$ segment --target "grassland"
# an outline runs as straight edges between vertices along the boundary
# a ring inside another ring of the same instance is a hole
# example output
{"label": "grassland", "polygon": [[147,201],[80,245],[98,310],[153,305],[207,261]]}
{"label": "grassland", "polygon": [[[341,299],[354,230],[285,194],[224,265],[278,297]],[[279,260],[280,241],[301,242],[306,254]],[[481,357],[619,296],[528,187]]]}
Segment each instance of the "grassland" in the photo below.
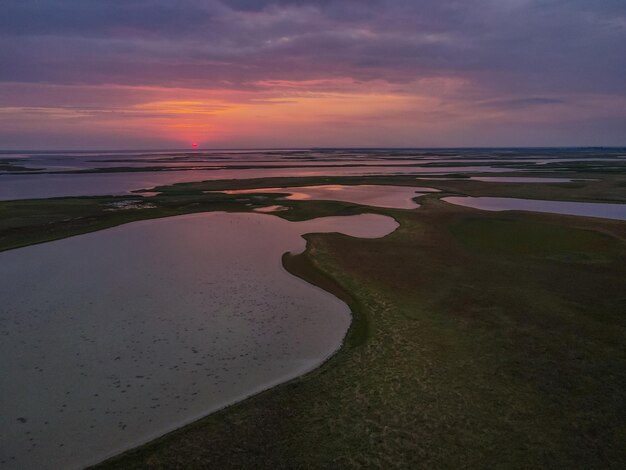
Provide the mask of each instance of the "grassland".
{"label": "grassland", "polygon": [[[485,195],[570,200],[623,200],[623,180],[608,174],[599,181],[548,185],[505,185],[467,181],[417,182],[442,189],[442,193],[425,197],[419,210],[370,209],[350,204],[327,202],[279,201],[291,209],[276,215],[296,220],[323,215],[357,213],[365,210],[390,215],[400,222],[400,229],[383,239],[357,239],[335,234],[308,235],[305,254],[284,259],[286,269],[342,297],[354,311],[354,321],[342,350],[320,368],[303,377],[263,393],[102,464],[101,468],[623,468],[626,464],[626,355],[623,347],[626,336],[626,222],[526,213],[490,213],[449,205],[437,198],[449,194]],[[258,205],[275,203],[276,196],[230,197],[202,192],[216,189],[330,183],[416,184],[415,179],[389,178],[319,178],[296,182],[283,180],[189,184],[163,188],[162,195],[146,199],[157,207],[112,211],[110,204],[120,198],[80,198],[0,204],[0,247],[9,248],[145,218],[208,210],[249,210]]]}
{"label": "grassland", "polygon": [[[433,199],[418,211],[384,211],[401,222],[400,230],[381,240],[361,240],[338,235],[310,235],[305,258],[289,265],[295,273],[320,284],[334,280],[356,311],[356,322],[342,351],[314,373],[234,406],[103,465],[104,468],[316,468],[395,467],[416,468],[621,468],[625,461],[624,393],[626,362],[623,349],[626,262],[625,224],[524,214],[496,215],[453,208]],[[490,231],[489,242],[503,247],[513,240],[512,247],[492,250],[476,235],[479,230]],[[538,233],[550,232],[544,244]]]}

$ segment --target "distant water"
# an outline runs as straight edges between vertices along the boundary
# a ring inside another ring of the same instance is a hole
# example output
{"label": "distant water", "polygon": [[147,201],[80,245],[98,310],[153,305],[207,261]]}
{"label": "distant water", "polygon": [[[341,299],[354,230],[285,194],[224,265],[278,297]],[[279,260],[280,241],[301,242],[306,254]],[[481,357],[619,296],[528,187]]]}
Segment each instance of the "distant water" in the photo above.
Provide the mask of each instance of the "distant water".
{"label": "distant water", "polygon": [[294,200],[322,200],[341,201],[377,207],[407,209],[419,208],[419,205],[413,199],[426,193],[439,192],[436,189],[421,187],[375,185],[322,185],[320,186],[312,186],[277,188],[263,188],[251,190],[231,190],[222,192],[229,194],[257,194],[261,193],[288,194],[285,199]]}
{"label": "distant water", "polygon": [[392,218],[371,214],[346,217],[330,217],[294,223],[270,215],[207,213],[138,222],[98,232],[0,253],[0,277],[3,281],[0,314],[0,469],[42,469],[79,468],[133,447],[254,393],[297,376],[316,367],[339,347],[350,323],[349,308],[332,295],[285,272],[280,259],[285,251],[299,252],[306,246],[301,234],[313,232],[338,232],[359,237],[381,237],[399,226]]}
{"label": "distant water", "polygon": [[533,200],[525,199],[490,197],[445,197],[443,200],[450,203],[483,210],[496,211],[516,210],[523,211],[539,212],[559,214],[602,218],[622,220],[626,220],[626,204],[606,203],[593,203],[561,201]]}
{"label": "distant water", "polygon": [[11,200],[79,196],[108,195],[123,195],[135,190],[148,189],[157,186],[196,181],[282,177],[384,175],[401,174],[444,174],[448,172],[499,172],[511,170],[487,167],[440,167],[434,168],[370,166],[358,167],[336,167],[304,168],[247,169],[230,169],[109,173],[81,174],[8,174],[0,175],[0,200]]}
{"label": "distant water", "polygon": [[[576,172],[580,163],[591,164],[597,167],[626,168],[626,149],[324,149],[269,150],[180,151],[52,152],[0,152],[0,161],[7,160],[27,169],[27,173],[0,172],[0,200],[99,195],[119,195],[160,185],[208,180],[260,178],[288,176],[350,176],[403,174],[414,175],[439,175],[454,174],[479,175],[483,173],[495,173],[525,171],[572,171],[571,164]],[[75,171],[111,170],[115,173],[63,173]],[[47,175],[43,171],[54,172]]]}
{"label": "distant water", "polygon": [[471,180],[486,182],[492,182],[515,183],[566,183],[574,181],[573,179],[565,178],[534,177],[499,177],[470,177]]}

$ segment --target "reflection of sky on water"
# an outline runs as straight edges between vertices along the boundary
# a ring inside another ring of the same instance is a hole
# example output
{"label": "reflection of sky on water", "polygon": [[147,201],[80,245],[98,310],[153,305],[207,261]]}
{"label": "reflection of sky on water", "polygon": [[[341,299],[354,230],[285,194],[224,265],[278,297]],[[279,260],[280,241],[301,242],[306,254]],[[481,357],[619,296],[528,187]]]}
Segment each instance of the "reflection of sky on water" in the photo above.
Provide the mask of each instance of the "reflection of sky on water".
{"label": "reflection of sky on water", "polygon": [[0,459],[3,469],[79,468],[158,436],[221,407],[314,368],[339,347],[350,323],[349,308],[335,297],[285,272],[280,259],[285,251],[299,252],[305,248],[304,233],[334,231],[358,237],[383,237],[399,225],[389,217],[371,214],[346,217],[331,217],[294,223],[269,215],[210,213],[139,222],[103,231],[0,253],[0,277],[3,281],[2,307],[0,311],[0,428],[2,436]]}
{"label": "reflection of sky on water", "polygon": [[[589,149],[499,149],[443,149],[401,150],[397,149],[341,150],[270,150],[179,151],[140,151],[53,153],[49,152],[22,153],[0,152],[0,159],[16,159],[15,164],[55,171],[86,170],[117,167],[144,168],[148,171],[81,174],[34,174],[0,173],[0,200],[90,195],[117,195],[160,185],[207,180],[261,178],[291,176],[352,176],[406,174],[425,175],[500,173],[522,171],[545,171],[547,164],[555,164],[553,171],[567,170],[567,163],[595,162],[607,169],[612,161],[617,166],[626,161],[620,149],[593,151]],[[529,180],[515,180],[509,182],[538,182]],[[155,171],[148,168],[161,168],[167,171]],[[239,169],[235,166],[254,167]],[[341,165],[360,165],[348,167]]]}
{"label": "reflection of sky on water", "polygon": [[574,181],[574,180],[566,178],[532,177],[470,177],[469,179],[477,181],[488,182],[497,182],[520,183],[565,183]]}
{"label": "reflection of sky on water", "polygon": [[0,175],[0,200],[23,199],[89,195],[113,195],[126,194],[130,191],[177,183],[210,180],[259,178],[295,176],[352,176],[390,174],[432,174],[468,172],[507,172],[512,170],[505,168],[479,167],[450,167],[430,168],[400,167],[359,167],[275,169],[205,170],[88,174],[58,174],[50,175],[44,174]]}
{"label": "reflection of sky on water", "polygon": [[626,220],[626,204],[606,203],[595,203],[579,202],[535,200],[510,198],[488,197],[447,197],[442,199],[450,203],[483,210],[494,211],[516,210],[523,211],[540,212],[569,215],[604,218],[622,220]]}
{"label": "reflection of sky on water", "polygon": [[263,188],[251,190],[232,190],[223,192],[229,194],[289,193],[286,199],[293,200],[325,200],[340,201],[378,207],[409,209],[416,208],[420,206],[412,200],[425,193],[438,191],[432,188],[418,187],[374,185],[323,185],[317,186],[274,188]]}

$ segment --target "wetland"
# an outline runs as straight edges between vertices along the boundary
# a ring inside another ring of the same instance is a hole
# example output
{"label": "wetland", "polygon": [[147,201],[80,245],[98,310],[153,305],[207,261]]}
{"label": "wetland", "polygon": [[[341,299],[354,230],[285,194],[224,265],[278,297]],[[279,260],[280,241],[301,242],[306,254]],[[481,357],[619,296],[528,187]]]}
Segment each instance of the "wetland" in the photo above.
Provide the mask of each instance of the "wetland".
{"label": "wetland", "polygon": [[[3,290],[2,328],[6,379],[2,380],[3,441],[2,468],[17,468],[17,458],[27,459],[33,444],[53,461],[74,441],[81,449],[75,467],[95,462],[158,436],[155,440],[103,462],[99,468],[246,467],[262,463],[265,468],[396,466],[452,468],[485,466],[619,468],[626,460],[623,445],[625,370],[626,222],[601,209],[610,206],[619,212],[626,204],[626,177],[622,167],[623,149],[546,151],[390,151],[322,152],[321,158],[340,161],[344,158],[393,159],[416,163],[421,159],[481,159],[484,168],[497,168],[504,178],[544,178],[544,182],[493,180],[473,162],[458,165],[423,182],[432,191],[417,191],[415,172],[344,174],[299,174],[241,174],[239,178],[126,185],[151,192],[0,201],[0,249]],[[450,199],[500,201],[495,212],[449,203]],[[257,158],[306,161],[308,153],[295,150]],[[44,351],[59,347],[64,373],[51,374],[56,360]],[[556,203],[589,208],[582,214],[558,214]],[[358,230],[357,220],[371,220],[375,232]],[[547,213],[536,209],[546,203],[553,204]],[[104,401],[89,406],[90,394]],[[524,205],[509,206],[511,200],[525,200]],[[96,428],[105,438],[90,438]],[[225,374],[216,386],[215,371]],[[253,364],[260,375],[245,372]],[[236,245],[251,247],[240,254]]]}

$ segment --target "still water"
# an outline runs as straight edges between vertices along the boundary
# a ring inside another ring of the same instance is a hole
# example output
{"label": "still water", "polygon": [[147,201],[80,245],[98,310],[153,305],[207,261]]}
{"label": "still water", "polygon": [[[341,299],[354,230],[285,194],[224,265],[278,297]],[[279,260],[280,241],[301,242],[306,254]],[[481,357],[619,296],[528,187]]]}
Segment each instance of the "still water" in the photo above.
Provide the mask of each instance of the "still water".
{"label": "still water", "polygon": [[0,174],[0,200],[32,199],[58,197],[127,194],[132,191],[179,183],[212,180],[246,179],[253,178],[326,176],[353,176],[411,174],[444,174],[450,172],[503,172],[512,170],[505,168],[492,168],[487,166],[471,167],[435,167],[431,168],[415,167],[374,166],[348,167],[335,167],[305,168],[268,168],[168,171],[77,174]]}
{"label": "still water", "polygon": [[388,208],[411,209],[420,207],[413,199],[428,193],[439,191],[433,188],[380,185],[322,185],[320,186],[311,186],[276,188],[263,188],[251,190],[231,190],[222,192],[233,195],[240,194],[288,194],[285,198],[291,200],[327,200],[347,202],[371,206]]}
{"label": "still water", "polygon": [[450,203],[483,210],[494,211],[501,211],[512,210],[538,212],[612,219],[622,220],[626,220],[626,204],[610,203],[594,203],[562,201],[533,200],[525,199],[490,197],[445,197],[443,200]]}
{"label": "still water", "polygon": [[265,214],[206,213],[139,222],[85,235],[0,253],[0,278],[3,284],[0,314],[0,443],[0,469],[79,468],[133,447],[229,404],[315,368],[339,348],[351,321],[348,307],[336,297],[285,272],[280,259],[286,251],[299,252],[305,248],[304,232],[337,232],[360,237],[382,237],[399,226],[392,218],[370,214],[346,217],[330,217],[295,223]]}

